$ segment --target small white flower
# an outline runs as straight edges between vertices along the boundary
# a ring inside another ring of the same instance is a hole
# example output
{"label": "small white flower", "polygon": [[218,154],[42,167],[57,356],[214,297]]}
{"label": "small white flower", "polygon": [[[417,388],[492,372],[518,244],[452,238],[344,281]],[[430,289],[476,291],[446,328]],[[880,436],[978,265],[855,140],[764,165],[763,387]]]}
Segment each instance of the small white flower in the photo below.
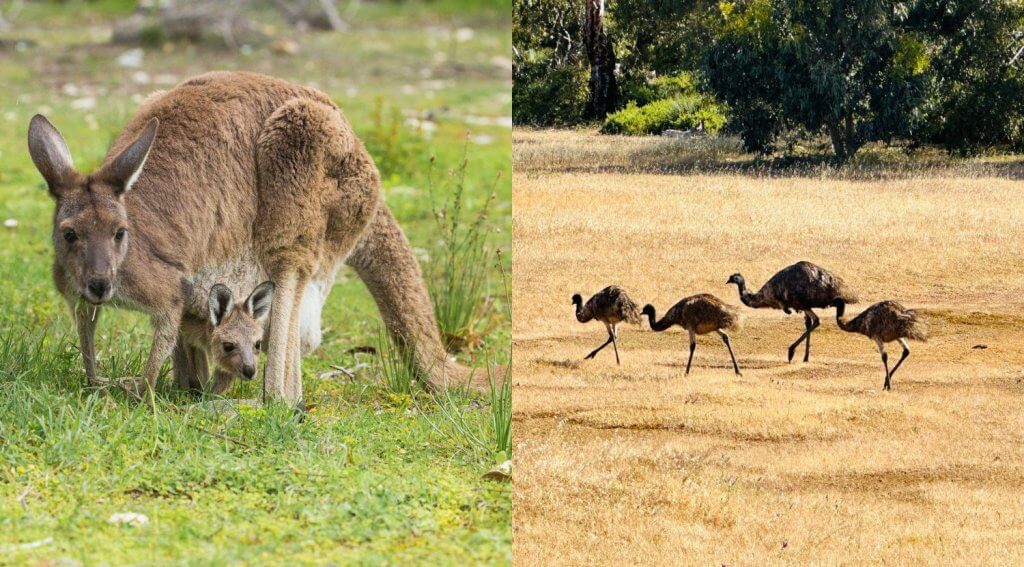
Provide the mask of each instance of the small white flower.
{"label": "small white flower", "polygon": [[13,218],[9,218],[4,221],[4,227],[11,229],[16,228],[19,224],[17,220]]}

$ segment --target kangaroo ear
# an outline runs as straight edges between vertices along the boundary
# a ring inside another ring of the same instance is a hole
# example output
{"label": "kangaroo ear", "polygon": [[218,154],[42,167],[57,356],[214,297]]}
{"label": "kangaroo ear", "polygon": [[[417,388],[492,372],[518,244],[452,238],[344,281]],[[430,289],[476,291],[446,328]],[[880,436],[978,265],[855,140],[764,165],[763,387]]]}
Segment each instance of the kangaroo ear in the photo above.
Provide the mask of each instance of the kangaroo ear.
{"label": "kangaroo ear", "polygon": [[31,157],[35,165],[47,183],[50,192],[53,197],[58,198],[64,186],[76,176],[71,155],[62,134],[43,116],[38,114],[31,119],[28,132],[28,146]]}
{"label": "kangaroo ear", "polygon": [[257,286],[245,301],[245,307],[247,311],[254,319],[259,320],[263,319],[270,310],[275,289],[275,284],[270,281],[266,281]]}
{"label": "kangaroo ear", "polygon": [[230,289],[226,286],[222,284],[215,284],[210,292],[209,307],[210,321],[215,327],[219,325],[230,310],[233,304],[233,295]]}
{"label": "kangaroo ear", "polygon": [[158,118],[153,118],[147,124],[145,128],[137,138],[114,159],[97,172],[97,176],[113,184],[120,189],[118,195],[130,190],[140,175],[158,131],[159,122]]}

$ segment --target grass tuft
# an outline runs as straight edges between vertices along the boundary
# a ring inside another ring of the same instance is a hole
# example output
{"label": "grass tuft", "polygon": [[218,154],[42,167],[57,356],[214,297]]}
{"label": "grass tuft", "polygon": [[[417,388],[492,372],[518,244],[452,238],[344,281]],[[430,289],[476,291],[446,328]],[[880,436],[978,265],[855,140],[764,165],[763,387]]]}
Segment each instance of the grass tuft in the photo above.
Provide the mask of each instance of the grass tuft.
{"label": "grass tuft", "polygon": [[[428,187],[432,207],[442,238],[437,254],[441,260],[435,264],[435,276],[430,292],[438,325],[447,348],[451,351],[471,350],[478,345],[484,332],[481,328],[489,303],[487,292],[489,272],[488,259],[489,255],[487,227],[488,211],[495,198],[493,187],[485,202],[473,216],[468,210],[466,199],[466,175],[468,163],[468,140],[458,167],[449,170],[444,182],[435,188],[434,163],[432,158]],[[437,193],[445,194],[443,201],[438,201]],[[500,172],[494,180],[495,185],[501,176]]]}
{"label": "grass tuft", "polygon": [[417,378],[416,366],[413,352],[402,345],[399,340],[391,336],[382,326],[377,333],[376,347],[379,373],[383,386],[389,391],[395,394],[407,396],[412,395]]}

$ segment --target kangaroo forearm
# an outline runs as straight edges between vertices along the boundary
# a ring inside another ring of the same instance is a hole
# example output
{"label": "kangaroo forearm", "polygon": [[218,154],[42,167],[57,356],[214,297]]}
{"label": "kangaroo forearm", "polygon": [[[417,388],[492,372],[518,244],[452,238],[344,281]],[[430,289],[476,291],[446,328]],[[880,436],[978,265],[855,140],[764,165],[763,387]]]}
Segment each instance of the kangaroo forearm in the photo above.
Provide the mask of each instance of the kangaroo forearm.
{"label": "kangaroo forearm", "polygon": [[91,383],[96,383],[98,379],[96,365],[94,336],[96,324],[99,314],[99,307],[89,308],[81,306],[72,306],[72,312],[75,319],[80,349],[83,360],[83,364],[87,379]]}
{"label": "kangaroo forearm", "polygon": [[176,344],[180,326],[180,310],[161,318],[154,318],[153,323],[154,332],[153,340],[143,376],[150,389],[155,389],[156,383],[160,369],[165,361],[172,353]]}

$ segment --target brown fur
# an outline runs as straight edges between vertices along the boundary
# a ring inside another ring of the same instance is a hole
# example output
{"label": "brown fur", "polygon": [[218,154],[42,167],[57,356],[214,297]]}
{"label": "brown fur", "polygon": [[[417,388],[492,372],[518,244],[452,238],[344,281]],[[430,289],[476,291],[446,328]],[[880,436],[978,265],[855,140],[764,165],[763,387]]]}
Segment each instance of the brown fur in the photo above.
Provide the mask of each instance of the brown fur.
{"label": "brown fur", "polygon": [[[274,287],[271,282],[263,282],[244,301],[234,302],[234,295],[228,286],[221,284],[211,290],[206,313],[198,314],[187,310],[182,320],[180,336],[174,352],[174,369],[175,381],[180,387],[209,390],[219,395],[228,389],[235,378],[250,379],[255,375],[266,332],[266,319]],[[212,387],[209,383],[209,362],[212,358],[216,370]]]}
{"label": "brown fur", "polygon": [[696,336],[714,332],[718,333],[727,347],[736,374],[740,376],[740,371],[732,349],[729,337],[725,331],[737,327],[739,323],[738,309],[723,302],[712,294],[697,294],[683,299],[678,302],[665,313],[661,319],[657,320],[654,306],[649,304],[643,308],[642,314],[647,316],[652,330],[659,332],[664,331],[673,326],[679,326],[688,331],[690,351],[686,372],[689,373],[696,344]]}
{"label": "brown fur", "polygon": [[[53,235],[57,243],[61,222],[72,217],[103,237],[121,223],[129,225],[126,249],[110,269],[113,295],[107,302],[149,313],[154,327],[154,338],[144,377],[146,386],[153,388],[159,367],[175,346],[184,307],[193,300],[193,277],[250,257],[277,287],[271,314],[264,396],[296,403],[302,398],[298,334],[298,311],[305,285],[312,279],[333,281],[334,272],[344,260],[354,266],[377,300],[387,327],[413,351],[427,387],[437,388],[467,380],[467,371],[449,362],[438,337],[433,312],[408,242],[380,198],[378,172],[362,143],[355,137],[341,111],[322,92],[269,77],[243,72],[214,72],[190,79],[167,92],[149,98],[119,134],[99,169],[89,177],[78,174],[69,163],[61,165],[63,139],[42,119],[33,119],[29,150],[57,200]],[[74,304],[84,295],[87,259],[58,246],[53,272],[59,290]],[[138,145],[159,122],[159,129],[134,188],[124,193],[125,152],[138,161]],[[87,375],[96,379],[93,349],[95,316],[83,321],[84,309],[75,310]],[[90,211],[108,211],[107,219]]]}

